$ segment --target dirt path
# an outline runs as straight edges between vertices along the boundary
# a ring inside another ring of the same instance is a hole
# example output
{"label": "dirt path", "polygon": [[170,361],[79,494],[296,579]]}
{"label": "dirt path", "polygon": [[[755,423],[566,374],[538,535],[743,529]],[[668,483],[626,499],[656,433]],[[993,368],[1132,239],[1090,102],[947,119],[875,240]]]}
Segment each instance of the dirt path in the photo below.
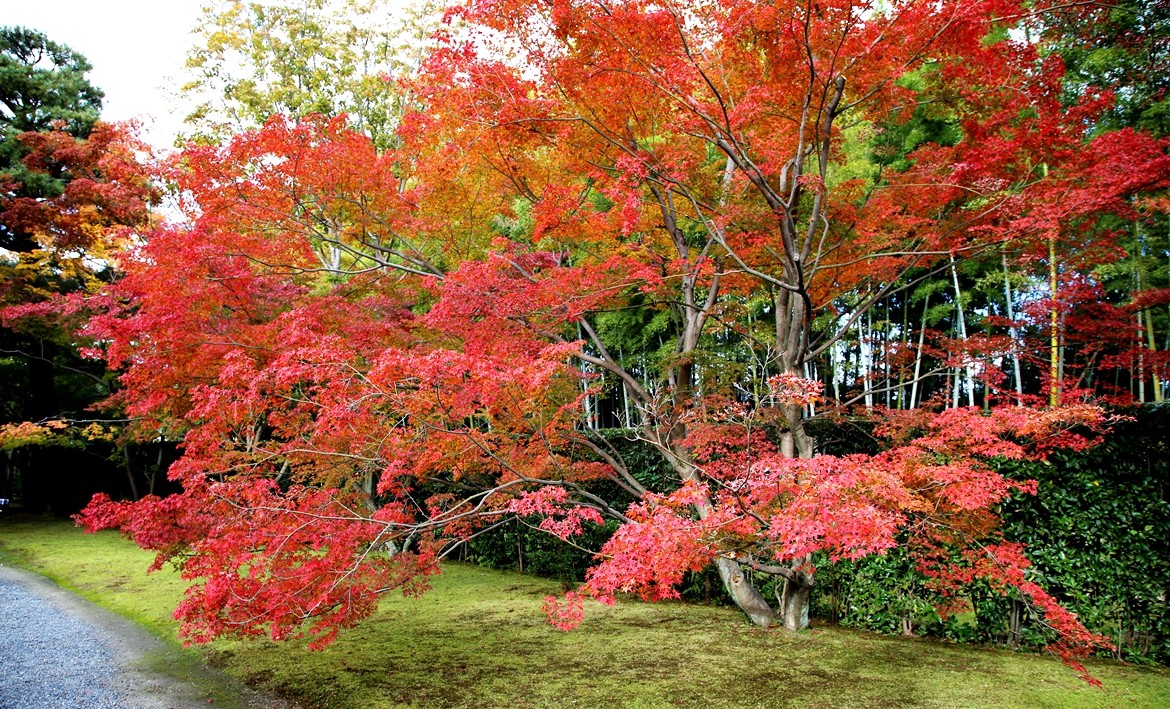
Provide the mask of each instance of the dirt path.
{"label": "dirt path", "polygon": [[0,564],[0,707],[7,709],[37,709],[53,707],[88,707],[92,709],[186,709],[229,706],[259,709],[292,709],[289,703],[251,691],[222,673],[207,668],[184,666],[184,673],[195,674],[188,683],[165,673],[168,666],[189,665],[176,649],[131,622],[70,593],[42,577],[20,569]]}

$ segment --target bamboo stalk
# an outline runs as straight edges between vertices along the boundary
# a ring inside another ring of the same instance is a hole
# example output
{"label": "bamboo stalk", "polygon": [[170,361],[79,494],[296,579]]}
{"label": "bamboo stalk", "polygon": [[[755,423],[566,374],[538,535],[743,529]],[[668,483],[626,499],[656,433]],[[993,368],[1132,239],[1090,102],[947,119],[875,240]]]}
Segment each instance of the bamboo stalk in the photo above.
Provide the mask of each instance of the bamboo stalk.
{"label": "bamboo stalk", "polygon": [[1049,403],[1054,408],[1060,404],[1060,339],[1059,316],[1057,302],[1058,279],[1057,275],[1055,241],[1055,236],[1049,239],[1049,282],[1051,298],[1050,323],[1050,382]]}

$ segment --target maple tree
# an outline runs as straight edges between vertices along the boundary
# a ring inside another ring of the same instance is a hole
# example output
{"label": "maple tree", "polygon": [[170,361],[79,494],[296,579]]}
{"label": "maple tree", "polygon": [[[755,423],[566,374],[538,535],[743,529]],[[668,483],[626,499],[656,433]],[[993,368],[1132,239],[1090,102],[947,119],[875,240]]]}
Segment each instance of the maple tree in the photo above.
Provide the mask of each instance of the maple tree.
{"label": "maple tree", "polygon": [[[474,1],[451,10],[437,50],[404,87],[424,108],[403,118],[396,149],[382,151],[339,118],[273,119],[219,147],[189,147],[169,168],[189,222],[157,229],[131,259],[87,331],[122,377],[118,396],[144,436],[184,436],[184,457],[170,469],[183,494],[129,504],[98,497],[80,517],[89,528],[119,527],[194,582],[178,612],[191,640],[229,634],[311,635],[319,645],[372,611],[376,595],[397,587],[416,594],[452,548],[513,515],[543,515],[542,529],[566,539],[607,518],[620,524],[579,591],[546,605],[558,626],[579,621],[585,594],[609,603],[617,592],[671,598],[684,573],[715,565],[733,601],[758,625],[805,628],[817,554],[853,559],[903,545],[944,595],[978,580],[996,590],[1019,589],[1055,634],[1054,649],[1071,661],[1107,641],[1088,632],[1030,579],[1022,550],[999,533],[997,505],[1030,484],[1006,481],[989,462],[1087,446],[1109,423],[1103,411],[1072,397],[1027,409],[1013,404],[890,413],[877,455],[819,455],[805,421],[826,400],[814,367],[876,307],[937,274],[952,274],[959,291],[955,260],[1012,246],[1044,258],[1058,245],[1066,269],[1110,250],[1080,228],[1101,213],[1128,214],[1132,197],[1166,187],[1166,144],[1133,130],[1086,136],[1084,127],[1110,100],[1093,90],[1063,105],[1060,61],[1006,31],[1035,16],[1014,2],[778,3],[557,2],[544,4]],[[657,490],[595,431],[595,404],[606,390],[620,392],[628,426],[673,470],[674,480]],[[948,116],[955,130],[914,146],[897,170],[850,158],[925,105]],[[755,575],[776,578],[777,609],[752,581]]]}

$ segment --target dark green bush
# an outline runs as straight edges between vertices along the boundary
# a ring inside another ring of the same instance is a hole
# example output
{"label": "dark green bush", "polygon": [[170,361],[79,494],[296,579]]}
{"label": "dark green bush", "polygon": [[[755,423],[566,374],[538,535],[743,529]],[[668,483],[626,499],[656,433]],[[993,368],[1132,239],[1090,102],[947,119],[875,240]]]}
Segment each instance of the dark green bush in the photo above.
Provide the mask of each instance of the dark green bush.
{"label": "dark green bush", "polygon": [[538,528],[540,517],[512,519],[493,530],[475,537],[467,543],[465,559],[489,568],[520,571],[540,576],[558,579],[568,584],[574,584],[583,580],[586,571],[593,562],[591,550],[598,550],[618,526],[613,521],[603,526],[585,525],[585,534],[572,540],[572,545]]}
{"label": "dark green bush", "polygon": [[1040,583],[1075,612],[1089,628],[1113,638],[1119,656],[1129,659],[1146,658],[1162,663],[1170,662],[1170,451],[1170,406],[1148,406],[1133,415],[1135,420],[1120,424],[1103,444],[1082,453],[1053,454],[1048,464],[1013,465],[1005,471],[1012,476],[1038,480],[1039,494],[1014,498],[1005,510],[1006,535],[1027,544]]}
{"label": "dark green bush", "polygon": [[[1003,461],[1000,469],[1011,478],[1037,480],[1038,495],[1016,495],[1003,508],[1005,537],[1028,544],[1034,579],[1077,615],[1088,628],[1112,638],[1120,658],[1170,664],[1170,510],[1170,407],[1151,406],[1130,414],[1135,420],[1118,424],[1105,442],[1087,451],[1057,453],[1044,462]],[[1051,640],[1020,599],[975,588],[971,594],[972,612],[943,620],[932,610],[935,599],[925,587],[925,579],[897,552],[856,562],[820,563],[813,612],[822,620],[887,632],[912,632],[954,639],[1039,648]]]}

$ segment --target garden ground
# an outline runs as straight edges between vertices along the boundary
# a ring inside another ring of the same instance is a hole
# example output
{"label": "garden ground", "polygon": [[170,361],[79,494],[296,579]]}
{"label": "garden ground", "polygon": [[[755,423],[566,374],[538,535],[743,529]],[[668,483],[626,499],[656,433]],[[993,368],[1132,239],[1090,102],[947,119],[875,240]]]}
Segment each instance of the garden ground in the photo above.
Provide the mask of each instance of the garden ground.
{"label": "garden ground", "polygon": [[[668,603],[619,602],[615,607],[587,604],[585,621],[578,630],[566,634],[549,627],[540,608],[545,595],[563,591],[559,583],[516,574],[451,563],[422,599],[387,596],[376,615],[323,651],[311,652],[303,644],[262,641],[220,641],[172,656],[164,669],[196,679],[199,658],[255,688],[272,692],[309,707],[711,707],[1123,707],[1133,709],[1170,706],[1170,670],[1099,661],[1089,663],[1090,671],[1104,682],[1104,689],[1093,689],[1051,657],[824,627],[796,635],[749,626],[733,609]],[[0,560],[35,570],[69,589],[140,624],[174,644],[178,627],[171,615],[184,586],[172,569],[146,575],[151,556],[111,532],[88,536],[65,521],[0,518]],[[216,695],[214,706],[231,705],[231,698]]]}

